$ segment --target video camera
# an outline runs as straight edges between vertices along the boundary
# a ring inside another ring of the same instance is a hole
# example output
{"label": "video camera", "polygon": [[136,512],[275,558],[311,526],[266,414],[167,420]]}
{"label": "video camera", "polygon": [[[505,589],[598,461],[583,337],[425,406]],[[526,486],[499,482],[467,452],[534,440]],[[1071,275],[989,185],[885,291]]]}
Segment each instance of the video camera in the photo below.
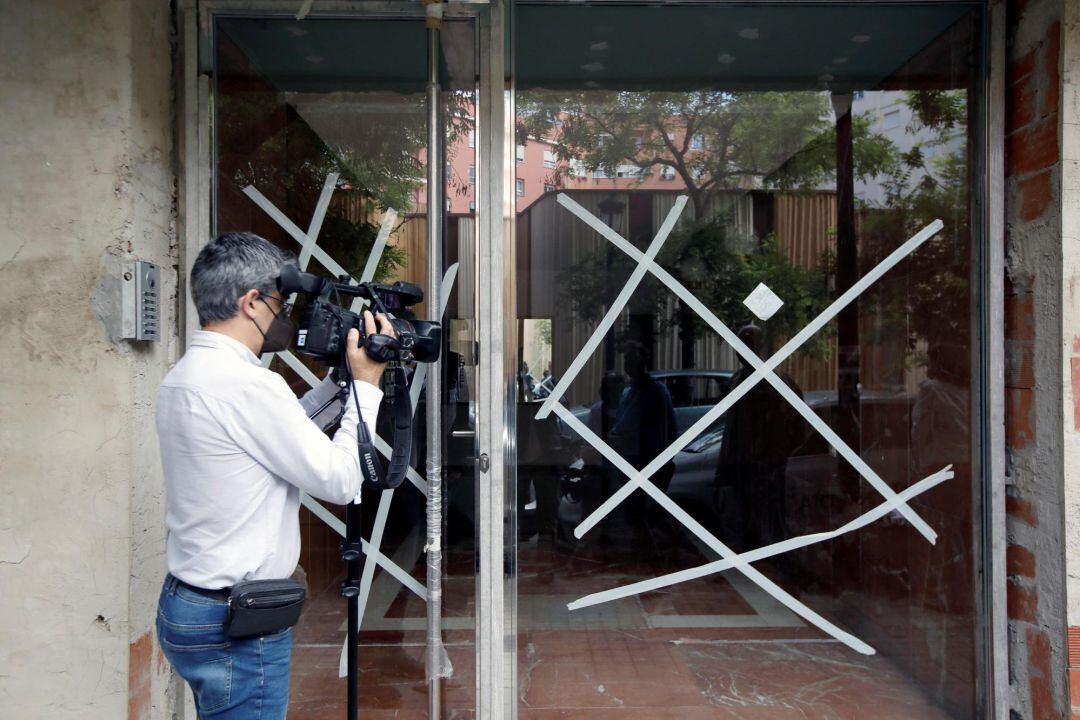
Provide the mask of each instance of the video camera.
{"label": "video camera", "polygon": [[[423,291],[414,284],[400,281],[390,284],[369,282],[352,285],[345,275],[336,282],[300,270],[293,265],[285,265],[279,280],[279,291],[286,297],[295,293],[313,296],[304,308],[295,341],[298,351],[340,368],[345,364],[345,341],[349,330],[355,327],[360,331],[361,343],[370,357],[381,362],[433,362],[438,359],[441,345],[441,328],[438,322],[405,319],[393,316],[393,311],[399,311],[423,301]],[[366,335],[362,316],[339,305],[343,296],[364,298],[371,302],[374,311],[386,314],[396,334],[396,339],[383,334]]]}

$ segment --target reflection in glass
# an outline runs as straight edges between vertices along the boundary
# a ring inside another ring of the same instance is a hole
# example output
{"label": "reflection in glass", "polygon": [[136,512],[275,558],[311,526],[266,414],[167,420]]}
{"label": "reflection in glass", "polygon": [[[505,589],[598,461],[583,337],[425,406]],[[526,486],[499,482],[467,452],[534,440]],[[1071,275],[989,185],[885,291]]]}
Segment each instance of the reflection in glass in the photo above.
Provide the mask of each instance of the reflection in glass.
{"label": "reflection in glass", "polygon": [[[254,190],[306,234],[329,177],[332,192],[307,270],[332,276],[323,259],[328,256],[353,278],[360,278],[380,228],[394,210],[397,217],[373,278],[380,281],[404,280],[426,286],[427,203],[424,183],[427,169],[426,36],[424,20],[303,20],[228,17],[217,20],[215,52],[216,230],[251,230],[300,255],[300,243],[252,199]],[[452,20],[443,31],[444,108],[447,151],[446,195],[450,200],[445,229],[445,265],[458,264],[457,279],[443,318],[448,346],[443,350],[444,486],[446,496],[443,605],[446,648],[456,673],[441,685],[448,714],[473,711],[474,499],[471,446],[452,438],[452,430],[471,429],[474,418],[471,406],[475,377],[472,350],[474,217],[467,169],[477,161],[465,140],[474,129],[473,26]],[[425,493],[408,481],[391,494],[364,491],[363,536],[378,546],[385,561],[373,573],[360,631],[360,713],[426,713],[428,705],[425,666],[426,602],[385,569],[391,563],[422,589],[425,583]],[[344,717],[346,682],[337,675],[345,628],[345,603],[339,591],[344,569],[338,550],[339,536],[327,523],[306,509],[301,514],[302,556],[310,587],[310,599],[295,633],[289,718]],[[415,416],[413,463],[422,476],[425,465],[425,394],[421,394]],[[303,377],[278,357],[272,364],[299,394],[309,387]],[[299,355],[306,370],[321,378],[327,369]],[[389,405],[380,412],[380,435],[389,438]],[[426,318],[426,303],[412,308],[417,317]],[[329,514],[343,519],[343,508],[327,506]]]}
{"label": "reflection in glass", "polygon": [[[971,412],[979,337],[974,323],[979,244],[971,225],[980,200],[971,187],[980,165],[972,150],[978,106],[977,13],[968,6],[874,7],[566,7],[523,5],[516,14],[517,205],[518,314],[522,317],[518,421],[518,613],[521,713],[587,714],[603,707],[630,717],[689,717],[723,708],[735,718],[789,712],[805,717],[975,718],[981,649],[976,609],[980,501]],[[868,475],[898,492],[951,464],[954,476],[908,503],[937,537],[934,545],[898,511],[837,538],[758,559],[752,566],[825,620],[876,648],[876,655],[860,655],[777,599],[777,592],[732,570],[665,579],[615,598],[604,593],[717,561],[714,539],[740,553],[841,527],[884,502]],[[798,333],[911,236],[938,218],[945,226],[806,339]],[[541,397],[536,388],[533,318],[551,318],[545,346],[556,388]],[[799,346],[764,383],[746,353],[765,360],[799,336]],[[663,239],[655,256],[661,277],[597,230],[611,229],[642,254]],[[677,513],[629,482],[641,470]],[[614,306],[622,307],[592,352],[581,353]],[[660,228],[681,195],[687,202],[666,240]],[[697,302],[728,328],[734,348],[701,316]]]}

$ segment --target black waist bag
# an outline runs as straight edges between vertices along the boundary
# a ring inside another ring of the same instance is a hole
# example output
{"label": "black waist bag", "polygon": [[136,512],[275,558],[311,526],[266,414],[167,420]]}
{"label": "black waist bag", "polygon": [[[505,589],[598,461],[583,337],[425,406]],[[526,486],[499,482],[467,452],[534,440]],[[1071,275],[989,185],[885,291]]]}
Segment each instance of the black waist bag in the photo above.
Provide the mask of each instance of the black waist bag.
{"label": "black waist bag", "polygon": [[303,586],[291,579],[242,581],[233,586],[229,599],[229,616],[227,626],[227,635],[232,638],[240,638],[272,634],[297,624],[307,593]]}

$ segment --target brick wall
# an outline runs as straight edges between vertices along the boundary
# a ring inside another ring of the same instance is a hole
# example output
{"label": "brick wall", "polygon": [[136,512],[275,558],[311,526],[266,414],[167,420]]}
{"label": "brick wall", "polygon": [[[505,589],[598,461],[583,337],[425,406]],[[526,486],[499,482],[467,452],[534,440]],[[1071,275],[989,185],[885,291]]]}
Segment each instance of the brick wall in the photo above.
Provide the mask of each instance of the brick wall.
{"label": "brick wall", "polygon": [[1057,0],[1008,1],[1005,143],[1006,191],[1006,276],[1005,281],[1006,435],[1010,484],[1007,489],[1007,552],[1011,720],[1039,720],[1068,717],[1063,579],[1061,427],[1060,340],[1061,227],[1060,222],[1060,76],[1062,3]]}

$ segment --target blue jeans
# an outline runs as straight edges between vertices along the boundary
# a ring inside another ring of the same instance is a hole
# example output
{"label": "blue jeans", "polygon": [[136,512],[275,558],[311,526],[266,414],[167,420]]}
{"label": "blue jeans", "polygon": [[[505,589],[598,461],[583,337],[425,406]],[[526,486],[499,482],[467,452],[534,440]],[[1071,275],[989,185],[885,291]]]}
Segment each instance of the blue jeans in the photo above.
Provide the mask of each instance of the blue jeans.
{"label": "blue jeans", "polygon": [[223,629],[229,609],[225,600],[181,586],[171,575],[167,575],[160,595],[156,625],[160,646],[174,669],[192,688],[199,718],[214,718],[218,720],[283,720],[287,714],[292,639],[291,628],[271,635],[236,640],[229,638]]}

